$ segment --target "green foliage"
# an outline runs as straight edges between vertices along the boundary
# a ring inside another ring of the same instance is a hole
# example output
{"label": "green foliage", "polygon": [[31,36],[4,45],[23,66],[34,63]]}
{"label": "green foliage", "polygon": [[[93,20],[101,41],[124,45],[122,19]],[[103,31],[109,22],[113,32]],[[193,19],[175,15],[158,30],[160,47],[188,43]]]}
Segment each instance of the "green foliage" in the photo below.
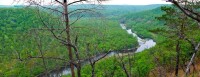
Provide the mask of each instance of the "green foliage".
{"label": "green foliage", "polygon": [[[131,71],[133,75],[133,77],[146,77],[150,75],[148,74],[152,72],[155,70],[160,67],[164,67],[161,69],[167,71],[172,71],[175,69],[176,61],[176,51],[175,53],[176,47],[176,40],[173,39],[177,39],[177,28],[179,31],[180,27],[178,25],[182,23],[186,23],[185,32],[188,38],[192,38],[195,40],[200,41],[198,36],[196,35],[200,32],[196,22],[194,22],[190,19],[180,20],[181,16],[178,19],[178,15],[183,15],[179,13],[180,14],[178,14],[174,12],[179,10],[177,9],[172,9],[172,7],[165,6],[163,7],[154,9],[133,14],[129,14],[125,15],[126,19],[127,27],[132,28],[132,30],[138,34],[143,37],[152,38],[157,42],[156,46],[152,48],[139,53],[134,54],[132,69]],[[101,75],[98,74],[97,76],[101,76],[107,73],[110,74],[113,70],[112,68],[116,67],[118,67],[114,76],[119,77],[124,77],[126,76],[123,71],[121,67],[120,69],[120,64],[113,64],[117,62],[115,58],[110,58],[101,61],[96,64],[96,67],[103,66],[107,66],[105,67],[95,68],[96,71],[99,70],[98,73],[101,73]],[[191,45],[187,41],[181,40],[180,43],[181,43],[180,64],[186,64],[184,63],[188,61],[191,56]],[[82,71],[85,76],[90,75],[91,72],[87,71],[91,71],[91,67],[88,65],[84,67]],[[128,61],[126,60],[122,60],[126,63],[128,63]],[[109,67],[113,67],[108,69],[106,69],[106,68]],[[163,16],[162,19],[158,17]],[[126,55],[125,58],[129,58]],[[163,20],[167,20],[168,21],[163,21]],[[106,76],[109,77],[110,75]],[[161,20],[156,20],[159,19]],[[86,69],[89,68],[90,68],[90,69]],[[106,71],[108,70],[109,72]]]}
{"label": "green foliage", "polygon": [[[76,5],[70,6],[70,10],[73,10],[79,8],[91,8],[96,7],[96,10],[94,10],[98,13],[101,13],[102,16],[113,20],[114,18],[114,20],[118,20],[120,17],[121,16],[125,14],[130,14],[143,11],[146,10],[148,10],[162,6],[163,5],[157,4],[153,4],[155,5]],[[94,13],[84,13],[84,16],[87,17],[92,17]]]}
{"label": "green foliage", "polygon": [[140,12],[131,14],[127,14],[123,16],[127,18],[125,19],[126,21],[127,26],[133,30],[131,31],[133,31],[139,35],[140,37],[145,38],[154,38],[154,36],[150,31],[158,29],[163,29],[166,27],[162,25],[164,24],[163,23],[155,19],[155,17],[160,16],[163,14],[163,13],[160,8],[161,7],[150,10]]}
{"label": "green foliage", "polygon": [[[41,49],[45,57],[56,57],[66,59],[68,62],[68,52],[66,51],[66,47],[62,45],[59,41],[55,39],[49,31],[45,30],[36,30],[39,29],[45,28],[41,21],[41,20],[38,16],[37,10],[29,8],[25,9],[21,8],[0,8],[0,19],[2,19],[0,22],[0,43],[1,41],[0,50],[0,77],[30,77],[38,75],[45,71],[44,65],[42,59],[34,58],[29,57],[41,57],[40,49],[38,47],[38,43],[40,40],[42,45]],[[72,37],[73,41],[76,36],[78,36],[78,48],[80,51],[80,55],[82,59],[87,58],[85,56],[86,52],[86,44],[89,43],[91,44],[91,54],[102,53],[106,52],[111,49],[114,50],[120,50],[126,48],[131,48],[137,46],[136,38],[134,38],[125,31],[120,28],[118,21],[112,21],[108,20],[102,21],[98,20],[94,21],[94,18],[83,18],[76,23],[72,26],[72,32],[73,36]],[[45,59],[47,69],[50,70],[60,67],[66,63],[66,61],[57,60],[53,59]],[[51,16],[45,12],[41,12],[40,14],[45,21],[50,22],[47,24],[54,25],[62,25],[52,18],[56,16]],[[84,27],[82,28],[73,28],[74,27]],[[92,22],[88,22],[90,19],[92,19]],[[18,60],[21,59],[22,61]]]}
{"label": "green foliage", "polygon": [[[147,77],[152,71],[158,67],[162,66],[166,70],[173,70],[175,66],[175,62],[174,60],[176,57],[175,47],[177,36],[176,30],[181,28],[173,25],[180,25],[179,21],[182,22],[187,23],[185,29],[187,33],[184,34],[196,41],[200,41],[199,30],[199,26],[189,18],[185,20],[179,20],[179,17],[177,17],[177,10],[167,6],[150,10],[146,10],[160,6],[160,5],[156,6],[123,6],[125,7],[117,6],[103,6],[107,8],[105,11],[98,10],[101,12],[110,19],[104,19],[93,16],[89,16],[89,14],[85,14],[87,15],[71,26],[72,44],[78,36],[78,47],[81,59],[88,58],[87,50],[86,48],[89,43],[90,55],[96,55],[94,54],[104,53],[110,50],[118,50],[136,47],[137,45],[137,39],[130,35],[124,30],[120,26],[118,21],[119,17],[122,20],[126,20],[126,24],[128,28],[130,28],[141,37],[146,38],[152,38],[156,41],[157,45],[154,47],[130,56],[133,58],[130,58],[126,55],[122,60],[125,64],[127,69],[131,72],[133,77]],[[1,41],[0,50],[0,77],[31,77],[36,76],[45,71],[44,65],[42,59],[30,58],[30,56],[35,57],[41,56],[40,50],[37,45],[38,45],[38,41],[41,41],[42,49],[45,57],[56,57],[66,59],[66,61],[51,59],[44,59],[47,65],[47,69],[50,70],[63,66],[68,60],[68,53],[65,46],[62,45],[58,40],[54,38],[50,32],[46,30],[34,31],[34,29],[45,28],[35,9],[30,8],[26,9],[20,8],[0,8],[0,43]],[[113,74],[113,77],[125,77],[126,75],[122,67],[122,65],[119,61],[120,57],[114,56],[112,57],[106,58],[96,63],[95,68],[95,75],[98,77],[109,77]],[[187,41],[180,41],[181,45],[181,51],[180,55],[181,59],[181,64],[188,60],[191,55],[192,51],[191,46]],[[45,22],[48,22],[48,26],[52,26],[52,24],[54,28],[65,28],[57,25],[64,25],[60,21],[54,20],[55,16],[49,15],[48,11],[45,12],[41,12],[40,14]],[[90,65],[85,65],[82,69],[81,73],[83,77],[87,77],[91,76],[91,69],[92,69]],[[73,16],[70,21],[77,20]],[[129,59],[131,60],[132,66],[129,66]],[[74,6],[70,10],[80,7]],[[134,13],[133,10],[137,10]],[[19,58],[23,60],[21,62]],[[65,36],[66,34],[61,35]],[[148,7],[150,8],[143,8]]]}

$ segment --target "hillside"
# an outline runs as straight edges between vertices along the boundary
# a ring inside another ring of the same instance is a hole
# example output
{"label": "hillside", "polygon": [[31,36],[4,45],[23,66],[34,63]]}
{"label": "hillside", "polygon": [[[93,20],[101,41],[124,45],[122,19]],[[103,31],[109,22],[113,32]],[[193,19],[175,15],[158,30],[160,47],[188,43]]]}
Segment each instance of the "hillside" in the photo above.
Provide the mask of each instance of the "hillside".
{"label": "hillside", "polygon": [[[150,72],[155,68],[156,68],[156,63],[154,60],[154,56],[158,56],[155,54],[160,53],[159,50],[161,51],[165,51],[169,49],[167,48],[166,48],[165,44],[160,44],[161,42],[166,41],[166,38],[162,36],[152,33],[151,30],[155,30],[159,28],[164,28],[163,22],[159,22],[161,21],[155,19],[155,17],[160,16],[163,14],[163,13],[160,8],[160,7],[157,8],[153,9],[135,13],[128,13],[124,15],[121,16],[122,20],[121,21],[125,20],[125,24],[127,24],[127,27],[132,29],[132,31],[136,32],[140,37],[147,38],[152,38],[159,44],[154,47],[141,52],[135,53],[130,55],[126,55],[123,57],[121,57],[117,55],[113,57],[103,60],[97,63],[96,66],[95,71],[99,71],[95,74],[98,76],[106,77],[111,75],[115,77],[125,77],[128,75],[124,72],[125,70],[123,69],[127,69],[127,71],[131,76],[132,77],[148,77]],[[88,65],[84,67],[82,72],[83,76],[87,77],[90,76],[90,71],[92,68]],[[171,56],[173,56],[172,53],[167,53]],[[162,57],[158,57],[161,58],[167,58],[164,56]],[[123,66],[123,62],[125,66],[124,68]],[[70,77],[70,75],[66,76],[69,77]],[[107,67],[102,67],[105,66]],[[123,55],[122,53],[121,55]],[[161,48],[163,49],[160,49]]]}
{"label": "hillside", "polygon": [[140,12],[136,13],[128,14],[124,15],[123,18],[126,22],[125,22],[127,25],[129,27],[141,37],[146,38],[153,38],[153,37],[150,31],[158,28],[164,28],[163,23],[164,22],[161,22],[155,18],[161,16],[163,13],[160,8],[159,6],[158,8],[157,8],[150,10]]}
{"label": "hillside", "polygon": [[[42,56],[41,51],[46,57],[50,57],[57,58],[55,57],[63,58],[67,57],[68,53],[60,42],[54,38],[52,34],[51,34],[46,30],[36,30],[46,28],[43,24],[38,16],[38,12],[32,8],[27,8],[25,9],[20,6],[3,6],[0,10],[0,17],[2,20],[0,21],[1,37],[0,39],[2,43],[0,46],[1,51],[0,55],[2,55],[0,61],[1,68],[0,69],[0,76],[17,76],[21,77],[30,76],[36,76],[43,72],[47,68],[50,72],[50,70],[57,69],[65,65],[66,61],[50,59],[45,59],[46,67],[44,69],[44,63],[42,59],[32,58],[35,57]],[[85,27],[80,29],[78,28],[74,28],[73,31],[74,36],[71,37],[75,39],[78,35],[79,39],[78,42],[81,55],[80,54],[81,58],[86,58],[85,54],[86,43],[92,45],[90,53],[93,55],[106,52],[111,49],[112,50],[120,50],[128,48],[132,48],[137,46],[136,38],[134,38],[125,31],[120,28],[118,21],[119,17],[127,13],[134,13],[149,9],[153,9],[162,5],[137,6],[120,6],[114,5],[112,6],[102,6],[105,8],[99,11],[107,17],[112,19],[107,19],[101,20],[101,18],[95,18],[86,16],[78,22],[71,27]],[[44,21],[50,21],[49,25],[62,25],[52,18],[56,16],[52,16],[47,13],[49,11],[41,12],[41,14]],[[41,40],[42,49],[39,48],[38,43],[39,45]],[[72,6],[78,8],[83,8],[82,7]],[[94,22],[87,22],[92,20]],[[130,16],[126,16],[127,18]]]}
{"label": "hillside", "polygon": [[131,13],[141,12],[141,11],[153,9],[164,5],[159,4],[155,4],[153,5],[76,5],[70,6],[70,9],[85,8],[94,8],[95,6],[95,10],[101,13],[106,17],[109,16],[113,16],[111,17],[116,16],[117,16],[117,17],[124,14]]}
{"label": "hillside", "polygon": [[[99,71],[95,74],[98,76],[109,76],[111,75],[115,77],[125,77],[129,75],[132,77],[152,77],[167,76],[165,77],[175,76],[175,72],[177,57],[177,48],[176,50],[177,43],[177,39],[176,34],[172,32],[168,32],[168,30],[175,30],[170,28],[172,27],[167,26],[165,21],[161,21],[155,18],[163,16],[161,15],[167,13],[163,11],[162,12],[160,7],[154,9],[140,12],[131,14],[127,14],[123,16],[122,23],[123,23],[124,19],[126,24],[127,24],[127,27],[131,28],[131,29],[142,37],[145,38],[152,38],[156,41],[157,45],[154,47],[146,50],[142,52],[135,53],[132,55],[125,55],[122,57],[117,55],[111,58],[103,60],[97,63],[96,66],[95,71]],[[179,76],[184,76],[184,72],[186,68],[184,65],[186,65],[190,59],[192,49],[190,48],[190,44],[186,41],[181,40],[181,46],[180,57],[179,72]],[[194,24],[191,25],[191,23],[189,28],[188,25],[186,30],[189,30],[186,35],[195,39],[199,41],[200,37],[195,35],[200,33],[200,31],[198,30],[195,22],[189,22]],[[190,76],[194,76],[195,77],[199,76],[198,73],[199,65],[194,65],[191,66]],[[92,69],[90,65],[83,67],[83,73],[82,71],[83,76],[90,76],[91,71],[88,71]],[[195,61],[199,64],[199,52],[198,55]],[[168,16],[164,15],[164,16],[169,17],[171,16]],[[102,67],[105,66],[106,64],[106,67]]]}
{"label": "hillside", "polygon": [[[26,8],[27,9],[21,8],[0,8],[0,19],[1,17],[0,26],[0,43],[1,41],[0,50],[1,50],[0,55],[0,76],[3,77],[27,77],[37,76],[45,70],[42,59],[36,59],[42,55],[41,52],[47,57],[54,58],[61,58],[65,59],[64,61],[60,60],[50,59],[45,59],[46,67],[49,71],[63,66],[69,60],[66,57],[68,54],[64,47],[59,41],[55,39],[51,33],[47,30],[45,30],[46,27],[42,24],[41,20],[38,16],[36,9]],[[97,19],[92,22],[86,22],[89,20],[94,20],[91,18],[83,18],[72,27],[85,27],[80,29],[78,28],[73,28],[73,34],[72,38],[79,37],[78,44],[81,55],[79,56],[83,59],[88,57],[85,57],[85,47],[87,42],[92,46],[90,54],[93,55],[108,52],[110,49],[115,50],[120,50],[126,48],[131,48],[137,46],[136,38],[134,38],[119,27],[118,21],[114,21],[110,20],[106,21],[107,22]],[[40,13],[45,21],[52,21],[48,23],[50,25],[60,25],[57,21],[52,18],[55,16],[49,16],[49,14],[45,12]],[[41,49],[38,45],[42,45]]]}
{"label": "hillside", "polygon": [[[120,16],[124,15],[125,14],[132,14],[137,12],[141,12],[141,11],[153,9],[164,5],[160,4],[146,5],[95,5],[83,4],[81,5],[73,5],[69,7],[69,10],[73,10],[72,11],[76,9],[84,9],[91,8],[94,12],[95,10],[95,13],[93,12],[82,13],[82,15],[84,15],[86,17],[94,17],[99,16],[99,12],[100,14],[100,16],[113,19],[119,20]],[[20,5],[10,6],[0,5],[0,8],[22,8],[26,6]],[[58,9],[62,11],[62,9],[59,9],[62,6],[46,6],[44,7],[53,8],[58,8]],[[77,17],[75,16],[77,15],[73,16],[71,17]],[[42,7],[41,9],[43,9]],[[48,9],[47,11],[49,11]]]}
{"label": "hillside", "polygon": [[[178,9],[176,7],[169,5],[99,5],[74,5],[69,7],[67,10],[76,14],[65,13],[61,13],[63,9],[59,8],[62,6],[43,6],[52,9],[58,8],[59,13],[42,8],[36,8],[33,6],[25,8],[21,5],[18,6],[0,6],[0,77],[46,77],[50,76],[57,77],[71,77],[72,72],[71,69],[75,71],[76,77],[146,77],[175,76],[178,71],[180,76],[183,76],[185,69],[191,58],[195,52],[196,57],[190,67],[189,76],[198,76],[199,68],[199,63],[200,53],[196,53],[200,50],[200,35],[200,28],[199,23],[188,17]],[[72,12],[76,9],[83,9],[78,11]],[[89,10],[85,11],[86,8],[93,8]],[[144,49],[141,51],[136,51],[141,48]]]}

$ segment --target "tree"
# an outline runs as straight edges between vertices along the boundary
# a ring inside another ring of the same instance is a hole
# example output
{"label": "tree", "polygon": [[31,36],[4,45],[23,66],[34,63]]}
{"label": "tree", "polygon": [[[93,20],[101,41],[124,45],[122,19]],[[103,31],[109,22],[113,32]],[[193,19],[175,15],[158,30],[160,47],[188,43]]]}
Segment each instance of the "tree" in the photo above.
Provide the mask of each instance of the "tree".
{"label": "tree", "polygon": [[[187,21],[183,20],[179,22],[185,22],[185,24],[187,24],[185,27],[187,26],[189,30],[194,30],[194,31],[198,30],[198,28],[194,29],[192,27],[194,26],[192,25],[199,26],[198,24],[199,22],[199,13],[198,9],[199,5],[199,1],[197,0],[198,1],[192,0],[167,0],[167,2],[170,2],[179,9],[182,13],[176,15],[181,15],[183,13],[186,17],[187,15]],[[183,30],[184,34],[182,39],[186,41],[190,44],[193,52],[192,53],[194,54],[190,55],[193,57],[190,58],[190,62],[187,65],[187,67],[185,71],[185,75],[188,75],[189,71],[191,65],[194,64],[193,62],[195,58],[197,53],[199,50],[199,44],[200,44],[199,40],[194,40],[194,38],[192,38],[187,35],[189,33],[185,31],[184,32]],[[196,22],[193,22],[192,21],[192,19],[194,21]],[[170,21],[173,22],[174,24],[174,21]],[[188,23],[192,23],[191,22],[193,23],[191,24]],[[169,20],[171,20],[170,18]]]}
{"label": "tree", "polygon": [[[181,51],[184,51],[180,48],[182,48],[181,45],[182,44],[185,37],[187,37],[186,33],[185,35],[186,29],[187,22],[186,24],[187,17],[180,13],[181,12],[175,9],[177,8],[169,7],[163,6],[165,7],[161,7],[161,10],[165,11],[165,14],[160,17],[157,17],[157,19],[161,20],[159,21],[164,21],[165,23],[165,25],[167,25],[169,29],[170,30],[166,32],[170,34],[166,36],[168,37],[172,35],[173,35],[170,39],[174,40],[178,43],[176,43],[176,49],[175,47],[176,53],[176,61],[175,72],[175,76],[178,76],[179,66],[180,68],[179,64],[180,66],[180,56]],[[167,31],[162,31],[165,32]]]}
{"label": "tree", "polygon": [[[167,1],[172,3],[184,13],[184,14],[192,19],[198,23],[200,23],[200,11],[199,13],[198,8],[200,7],[199,3],[200,5],[200,1],[198,0],[167,0]],[[195,58],[197,53],[200,49],[200,43],[199,41],[195,41],[188,39],[186,40],[192,45],[193,49],[193,54],[190,60],[190,61],[187,66],[185,75],[189,75],[188,74],[191,64],[193,64],[193,62]]]}
{"label": "tree", "polygon": [[184,13],[184,14],[198,22],[200,22],[199,15],[200,17],[198,9],[200,6],[199,7],[200,1],[198,0],[167,0],[167,1],[172,3]]}
{"label": "tree", "polygon": [[[69,58],[70,62],[69,60],[71,71],[72,77],[75,77],[74,67],[78,67],[77,68],[78,77],[82,76],[81,75],[80,73],[81,67],[81,63],[80,58],[79,51],[77,47],[77,44],[78,36],[75,37],[75,39],[72,39],[71,26],[72,25],[78,21],[82,17],[81,13],[90,12],[95,12],[95,7],[93,8],[88,8],[72,9],[72,10],[68,8],[72,5],[82,3],[91,3],[89,2],[100,4],[101,1],[106,1],[104,0],[79,0],[73,1],[65,0],[59,1],[61,0],[56,0],[52,1],[48,4],[45,2],[47,1],[29,0],[24,0],[30,5],[28,6],[32,6],[33,5],[38,7],[38,16],[39,16],[42,23],[45,26],[46,30],[50,31],[55,38],[61,42],[59,43],[61,43],[66,46]],[[40,10],[45,10],[51,12],[50,14],[57,15],[61,17],[59,18],[54,18],[58,21],[56,22],[61,24],[53,24],[52,26],[51,20],[49,23],[48,19],[42,18],[42,14],[40,14]],[[72,22],[71,23],[70,17],[72,16],[77,16],[76,20]],[[49,5],[56,5],[52,7],[48,6],[43,6],[46,5],[46,4]],[[77,61],[75,61],[74,56],[75,55]],[[56,25],[58,26],[53,26]],[[58,7],[55,7],[56,6]],[[61,8],[63,9],[60,9]]]}

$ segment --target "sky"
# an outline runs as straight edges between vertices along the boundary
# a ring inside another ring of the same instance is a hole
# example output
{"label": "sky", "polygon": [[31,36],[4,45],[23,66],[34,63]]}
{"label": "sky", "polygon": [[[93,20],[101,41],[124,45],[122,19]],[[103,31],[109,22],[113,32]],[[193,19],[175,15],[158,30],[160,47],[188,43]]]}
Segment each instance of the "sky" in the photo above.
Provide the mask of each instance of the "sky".
{"label": "sky", "polygon": [[163,0],[112,0],[105,3],[107,4],[111,4],[124,5],[143,5],[156,4],[166,4],[167,2]]}
{"label": "sky", "polygon": [[[167,4],[167,2],[163,0],[109,0],[111,1],[107,1],[102,4],[111,5],[142,5],[157,4]],[[15,3],[17,2],[13,3],[13,0],[0,0],[0,5],[12,5],[17,4]],[[48,1],[52,1],[50,0],[45,0]],[[70,0],[72,1],[74,0]],[[20,4],[19,2],[18,4]]]}

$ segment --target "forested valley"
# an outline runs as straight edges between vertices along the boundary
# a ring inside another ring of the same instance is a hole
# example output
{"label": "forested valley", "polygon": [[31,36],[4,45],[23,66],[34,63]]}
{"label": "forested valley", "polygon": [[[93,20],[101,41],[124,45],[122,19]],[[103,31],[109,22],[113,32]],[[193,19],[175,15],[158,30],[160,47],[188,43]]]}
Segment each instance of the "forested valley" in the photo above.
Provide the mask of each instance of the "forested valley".
{"label": "forested valley", "polygon": [[9,5],[11,6],[0,5],[0,77],[200,77],[200,53],[198,53],[200,49],[200,20],[199,1],[185,2],[185,3],[178,0],[173,0],[167,1],[173,4],[136,5],[102,5],[100,2],[96,4],[74,4],[82,1],[77,1],[70,3],[65,2],[66,0],[61,1],[55,0],[58,4],[56,5],[42,5],[41,1],[34,0],[30,0],[30,4],[28,6],[24,5]]}

